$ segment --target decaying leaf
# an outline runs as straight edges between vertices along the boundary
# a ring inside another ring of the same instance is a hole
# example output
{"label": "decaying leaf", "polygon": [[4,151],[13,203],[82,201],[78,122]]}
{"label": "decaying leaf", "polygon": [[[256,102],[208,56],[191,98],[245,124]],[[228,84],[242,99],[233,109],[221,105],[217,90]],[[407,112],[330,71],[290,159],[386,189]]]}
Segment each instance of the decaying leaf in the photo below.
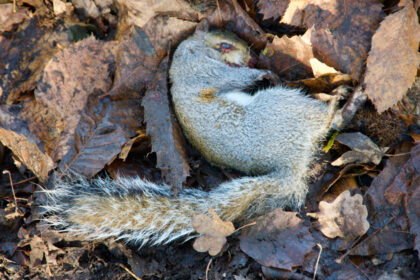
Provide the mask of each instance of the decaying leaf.
{"label": "decaying leaf", "polygon": [[383,112],[401,100],[413,83],[417,74],[417,68],[420,62],[420,56],[418,52],[418,48],[420,39],[420,26],[418,22],[418,18],[411,1],[403,1],[405,3],[402,9],[386,17],[375,34],[372,39],[372,47],[367,60],[365,79],[365,91],[374,104],[379,113]]}
{"label": "decaying leaf", "polygon": [[341,166],[346,164],[355,163],[368,163],[372,162],[376,165],[378,165],[382,159],[385,153],[389,148],[387,147],[378,147],[369,137],[359,132],[354,133],[344,133],[337,136],[335,140],[347,146],[352,149],[352,150],[345,153],[338,159],[331,163],[334,166]]}
{"label": "decaying leaf", "polygon": [[182,184],[189,174],[189,166],[187,162],[183,136],[179,127],[174,121],[172,115],[169,105],[167,81],[168,57],[161,62],[159,67],[159,71],[156,75],[154,82],[147,90],[142,102],[144,109],[145,122],[147,123],[147,134],[151,136],[152,140],[152,151],[156,152],[157,158],[157,165],[161,170],[166,182],[170,184],[178,190],[182,188]]}
{"label": "decaying leaf", "polygon": [[56,52],[61,48],[65,48],[69,43],[68,28],[62,25],[58,25],[52,30],[48,28],[40,28],[37,24],[38,18],[34,17],[29,20],[19,25],[18,31],[14,33],[11,38],[7,38],[0,35],[0,70],[0,86],[1,98],[0,103],[15,104],[25,92],[34,90],[37,84],[45,65]]}
{"label": "decaying leaf", "polygon": [[214,210],[210,209],[209,212],[212,215],[212,219],[208,216],[203,214],[195,215],[192,220],[192,226],[201,236],[197,238],[194,242],[193,246],[196,251],[201,252],[206,252],[208,251],[211,256],[217,255],[222,249],[227,240],[226,237],[232,234],[236,230],[231,222],[223,222]]}
{"label": "decaying leaf", "polygon": [[302,265],[306,254],[311,251],[315,243],[311,235],[307,226],[303,225],[303,221],[296,216],[297,212],[286,212],[279,208],[267,214],[256,219],[256,225],[243,230],[240,236],[240,246],[243,251],[262,265],[281,269],[292,270],[294,267]]}
{"label": "decaying leaf", "polygon": [[323,234],[329,238],[339,237],[351,240],[366,233],[369,228],[369,223],[367,220],[368,211],[365,205],[363,205],[363,200],[362,196],[358,194],[351,196],[350,191],[344,191],[331,203],[321,201],[319,205],[320,212],[316,213],[308,213],[307,215],[311,217],[317,218],[320,224],[320,229]]}
{"label": "decaying leaf", "polygon": [[418,144],[410,149],[397,150],[397,153],[404,153],[410,151],[410,155],[403,155],[389,158],[384,169],[373,181],[366,194],[369,208],[369,220],[372,226],[376,228],[384,228],[367,241],[359,245],[353,253],[355,255],[369,256],[379,254],[395,253],[402,250],[411,249],[415,246],[419,249],[419,224],[420,222],[418,210],[418,191],[420,184],[420,145]]}
{"label": "decaying leaf", "polygon": [[48,177],[48,173],[55,165],[51,157],[45,152],[43,144],[35,135],[31,134],[28,123],[20,117],[22,110],[22,105],[11,105],[9,106],[3,106],[0,110],[0,141],[6,146],[13,151],[20,161],[24,163],[41,181],[45,181]]}

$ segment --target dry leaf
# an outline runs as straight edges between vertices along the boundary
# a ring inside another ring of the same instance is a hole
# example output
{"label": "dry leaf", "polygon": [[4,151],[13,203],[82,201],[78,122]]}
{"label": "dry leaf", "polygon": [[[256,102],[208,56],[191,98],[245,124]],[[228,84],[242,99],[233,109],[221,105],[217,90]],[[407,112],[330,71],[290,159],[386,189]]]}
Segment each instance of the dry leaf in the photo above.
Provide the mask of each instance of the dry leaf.
{"label": "dry leaf", "polygon": [[192,228],[202,235],[196,239],[193,245],[194,249],[199,252],[206,252],[208,251],[211,256],[217,255],[222,249],[227,240],[226,237],[232,234],[236,230],[231,222],[225,222],[219,218],[219,217],[211,208],[209,211],[213,217],[211,218],[203,214],[195,215],[192,220]]}
{"label": "dry leaf", "polygon": [[271,18],[275,20],[281,17],[282,17],[288,6],[290,1],[278,0],[260,0],[257,5],[260,13],[263,15],[263,20],[269,19]]}
{"label": "dry leaf", "polygon": [[17,12],[13,12],[13,4],[11,3],[0,3],[0,32],[11,31],[11,30],[15,24],[19,24],[20,23],[26,19],[30,18],[33,15],[27,7],[20,6],[17,6],[16,11]]}
{"label": "dry leaf", "polygon": [[368,51],[370,48],[370,39],[377,27],[383,13],[381,9],[382,5],[375,0],[356,1],[336,0],[308,0],[306,1],[291,1],[280,22],[283,23],[308,29],[314,27],[310,37],[315,57],[324,63],[334,68],[343,73],[350,74],[354,80],[358,80],[362,71]]}
{"label": "dry leaf", "polygon": [[296,216],[297,212],[286,212],[279,208],[256,219],[257,224],[243,230],[240,236],[240,246],[243,251],[262,265],[291,271],[294,267],[303,265],[305,255],[310,252],[315,244],[315,242],[310,232],[308,227],[303,224],[303,221]]}
{"label": "dry leaf", "polygon": [[143,29],[149,21],[158,16],[164,15],[169,16],[180,19],[184,19],[192,21],[197,21],[199,13],[191,7],[187,1],[178,1],[156,0],[144,0],[140,1],[126,0],[117,0],[119,11],[126,11],[127,14],[125,20],[127,25],[135,25]]}
{"label": "dry leaf", "polygon": [[144,115],[147,126],[147,134],[151,136],[152,140],[152,151],[156,152],[157,160],[157,167],[161,169],[163,176],[168,184],[174,187],[175,192],[181,189],[182,185],[189,173],[189,166],[186,159],[185,143],[179,126],[174,121],[169,105],[167,81],[168,57],[161,62],[159,67],[159,71],[156,75],[154,82],[147,90],[143,99],[142,104],[144,108]]}
{"label": "dry leaf", "polygon": [[320,224],[320,229],[323,234],[329,238],[334,238],[338,236],[347,240],[351,240],[366,233],[369,228],[369,223],[367,220],[368,211],[365,205],[363,205],[363,200],[362,196],[358,194],[351,196],[350,191],[344,191],[331,203],[322,200],[319,205],[320,212],[316,213],[308,213],[307,215],[311,217],[317,218]]}
{"label": "dry leaf", "polygon": [[271,70],[280,76],[288,80],[293,80],[312,77],[312,70],[310,60],[314,57],[311,44],[308,40],[308,35],[311,31],[307,31],[303,36],[293,36],[289,38],[286,35],[280,38],[276,36],[271,43],[268,43],[264,50],[260,53],[258,65],[259,68],[266,68]]}
{"label": "dry leaf", "polygon": [[0,35],[0,65],[0,69],[5,69],[0,72],[1,104],[15,104],[20,100],[23,93],[34,90],[45,66],[55,52],[69,44],[68,27],[61,25],[55,26],[53,30],[46,28],[38,28],[38,17],[34,17],[24,24],[19,25],[18,31],[13,33],[11,37],[7,39]]}
{"label": "dry leaf", "polygon": [[353,150],[345,153],[338,159],[331,163],[334,166],[341,166],[346,164],[355,163],[369,163],[371,162],[378,166],[384,154],[389,148],[385,147],[380,148],[367,136],[359,132],[355,133],[344,133],[337,136],[335,140],[347,146]]}
{"label": "dry leaf", "polygon": [[312,68],[313,73],[314,77],[319,77],[326,74],[337,74],[340,72],[329,66],[315,58],[313,58],[309,61]]}
{"label": "dry leaf", "polygon": [[403,97],[414,82],[417,74],[417,68],[420,62],[420,56],[418,52],[418,48],[420,39],[420,26],[418,22],[418,18],[411,1],[408,1],[403,8],[397,12],[386,17],[375,34],[372,39],[372,47],[367,60],[365,79],[365,92],[373,102],[378,112],[381,113],[397,103]]}
{"label": "dry leaf", "polygon": [[228,1],[218,1],[220,9],[218,8],[214,9],[212,13],[207,17],[211,25],[222,29],[228,27],[229,30],[233,32],[253,46],[254,49],[258,50],[262,49],[266,45],[267,41],[265,33],[262,29],[248,14],[239,4],[237,0],[230,0]]}
{"label": "dry leaf", "polygon": [[54,168],[54,163],[51,157],[44,151],[44,146],[38,138],[31,133],[28,123],[20,117],[23,109],[21,105],[11,105],[9,106],[3,106],[0,110],[0,141],[12,151],[19,159],[28,168],[42,181],[46,181],[48,177],[48,172]]}

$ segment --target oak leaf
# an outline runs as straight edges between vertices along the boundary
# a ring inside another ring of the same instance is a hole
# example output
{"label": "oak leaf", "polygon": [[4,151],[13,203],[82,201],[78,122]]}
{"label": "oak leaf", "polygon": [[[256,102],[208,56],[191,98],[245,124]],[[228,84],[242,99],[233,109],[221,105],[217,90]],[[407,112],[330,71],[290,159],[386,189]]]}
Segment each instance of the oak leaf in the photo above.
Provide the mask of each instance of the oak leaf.
{"label": "oak leaf", "polygon": [[209,216],[202,214],[195,215],[192,220],[192,226],[201,236],[196,239],[193,245],[194,249],[199,252],[206,252],[208,251],[211,256],[217,255],[222,249],[227,240],[226,237],[232,234],[236,230],[231,222],[223,222],[214,210],[210,209],[209,212],[213,217],[211,219]]}
{"label": "oak leaf", "polygon": [[358,194],[351,196],[350,191],[344,191],[331,203],[322,200],[319,205],[320,212],[316,213],[308,213],[308,216],[317,218],[320,224],[320,231],[329,238],[334,238],[338,236],[350,240],[365,234],[369,228],[369,223],[367,219],[368,212],[366,206],[362,204],[363,200],[362,196]]}

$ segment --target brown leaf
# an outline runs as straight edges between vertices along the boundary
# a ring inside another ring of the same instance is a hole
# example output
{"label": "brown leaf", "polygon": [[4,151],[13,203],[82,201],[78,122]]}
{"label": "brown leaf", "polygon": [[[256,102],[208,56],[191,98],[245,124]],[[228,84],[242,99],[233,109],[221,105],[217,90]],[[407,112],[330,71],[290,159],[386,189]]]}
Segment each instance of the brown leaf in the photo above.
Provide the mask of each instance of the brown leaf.
{"label": "brown leaf", "polygon": [[202,235],[196,239],[193,245],[194,249],[199,252],[206,252],[208,251],[211,256],[217,255],[222,249],[227,240],[226,237],[232,234],[236,230],[231,222],[224,222],[211,208],[209,211],[213,217],[211,218],[203,214],[195,215],[192,219],[192,228]]}
{"label": "brown leaf", "polygon": [[247,41],[254,49],[258,50],[262,49],[266,45],[267,41],[265,33],[261,28],[243,9],[239,4],[237,0],[232,0],[228,1],[218,1],[220,9],[218,8],[214,9],[212,13],[208,15],[208,19],[211,25],[220,28],[224,28],[229,27],[228,29],[236,34],[240,37]]}
{"label": "brown leaf", "polygon": [[44,182],[48,177],[48,172],[54,167],[54,163],[51,157],[46,154],[43,145],[39,139],[31,133],[27,122],[21,118],[22,106],[20,105],[12,105],[8,106],[3,106],[0,110],[0,141],[11,150],[19,159],[27,167],[39,178]]}
{"label": "brown leaf", "polygon": [[334,238],[338,236],[348,240],[352,240],[357,237],[361,236],[366,233],[369,228],[369,224],[366,218],[368,214],[366,206],[362,205],[363,199],[359,193],[351,197],[350,191],[344,191],[331,203],[322,200],[319,205],[320,212],[316,213],[308,213],[307,215],[311,217],[317,218],[320,224],[320,229],[323,234],[329,238]]}
{"label": "brown leaf", "polygon": [[62,25],[58,25],[52,30],[48,28],[40,28],[37,24],[38,18],[34,17],[24,24],[20,25],[18,31],[13,34],[10,39],[0,36],[0,70],[0,84],[1,100],[0,104],[12,104],[16,103],[24,92],[31,91],[35,88],[43,70],[45,65],[56,51],[69,45],[68,28]]}
{"label": "brown leaf", "polygon": [[266,48],[260,53],[258,67],[262,68],[266,68],[271,70],[280,76],[288,80],[293,80],[305,78],[313,76],[310,61],[313,57],[312,47],[307,38],[308,32],[301,36],[294,36],[290,38],[286,36],[280,38],[276,36],[272,42],[267,44]]}
{"label": "brown leaf", "polygon": [[368,51],[370,48],[370,39],[377,27],[382,15],[381,6],[376,0],[360,1],[332,0],[310,0],[306,1],[291,1],[283,17],[280,22],[291,25],[307,28],[314,27],[310,37],[315,57],[321,61],[343,73],[350,74],[354,80],[358,80],[362,71]]}
{"label": "brown leaf", "polygon": [[16,12],[13,11],[13,3],[1,3],[0,6],[0,32],[10,31],[13,27],[15,24],[19,24],[20,23],[26,19],[30,18],[33,15],[27,7],[19,6],[16,7]]}
{"label": "brown leaf", "polygon": [[314,240],[309,231],[308,227],[303,225],[303,221],[296,216],[297,212],[286,212],[279,208],[267,214],[256,219],[257,225],[244,229],[240,236],[240,246],[243,251],[264,266],[290,270],[294,267],[303,265],[304,255],[310,252],[315,244]]}
{"label": "brown leaf", "polygon": [[[57,161],[61,159],[59,167],[65,172],[70,169],[88,177],[95,175],[121,151],[121,147],[135,134],[141,123],[140,106],[137,94],[127,94],[122,98],[112,101],[108,98],[98,98],[101,93],[107,92],[110,86],[109,71],[109,64],[113,62],[108,55],[108,51],[114,51],[114,43],[105,44],[91,37],[77,43],[59,53],[47,64],[35,95],[36,101],[30,106],[25,106],[25,116],[32,121],[32,132],[42,139],[48,149],[49,154]],[[120,75],[116,78],[125,77],[126,69],[122,70],[123,63],[117,63]],[[125,59],[124,51],[125,41],[119,49],[120,61]],[[137,86],[127,85],[131,90],[144,87],[145,83],[137,82]],[[128,88],[124,88],[125,93],[129,92]],[[137,48],[131,43],[132,49]],[[122,91],[120,86],[118,92]]]}
{"label": "brown leaf", "polygon": [[147,90],[142,102],[144,109],[144,117],[147,124],[147,134],[151,136],[152,140],[152,151],[157,153],[157,165],[161,170],[166,181],[178,190],[182,188],[182,184],[189,175],[189,166],[186,159],[185,143],[180,128],[174,121],[173,115],[169,106],[167,82],[168,57],[161,62],[159,67],[159,71],[156,75],[154,82]]}
{"label": "brown leaf", "polygon": [[48,254],[48,251],[46,246],[43,241],[39,236],[36,235],[31,238],[30,243],[31,250],[30,253],[30,258],[31,266],[37,266],[41,264],[43,260],[44,256],[44,254]]}
{"label": "brown leaf", "polygon": [[343,133],[337,136],[335,140],[347,146],[353,150],[345,153],[338,159],[331,163],[334,166],[341,166],[346,164],[355,163],[367,163],[371,162],[378,166],[384,154],[388,149],[388,147],[384,147],[380,148],[368,137],[360,132],[354,133]]}
{"label": "brown leaf", "polygon": [[418,22],[418,18],[411,1],[407,1],[404,7],[397,12],[386,17],[375,34],[372,39],[372,47],[367,60],[365,79],[365,92],[373,102],[378,112],[380,113],[386,110],[399,101],[403,97],[414,82],[420,60],[418,49],[420,38],[420,26]]}
{"label": "brown leaf", "polygon": [[177,1],[155,0],[131,1],[126,1],[118,0],[118,9],[127,13],[122,21],[126,21],[125,24],[130,25],[134,25],[143,28],[155,17],[163,15],[170,16],[175,18],[184,19],[192,21],[197,20],[199,13],[191,7],[187,1]]}
{"label": "brown leaf", "polygon": [[259,13],[263,14],[263,20],[269,19],[272,18],[275,20],[281,17],[282,17],[288,6],[290,1],[278,0],[260,0],[257,5],[259,10]]}
{"label": "brown leaf", "polygon": [[[414,248],[414,236],[408,233],[409,227],[414,231],[418,228],[418,221],[416,212],[412,210],[412,203],[416,201],[415,193],[419,186],[420,154],[420,145],[418,144],[411,149],[411,154],[388,158],[385,169],[374,179],[366,194],[366,198],[369,206],[369,219],[372,226],[376,228],[382,228],[389,220],[394,219],[395,221],[387,225],[386,228],[377,233],[373,239],[358,247],[354,254],[359,255],[371,255],[398,252],[402,250]],[[398,153],[403,153],[410,150],[405,149],[395,151]],[[405,207],[407,199],[409,201],[407,210]],[[416,242],[418,245],[418,236]]]}

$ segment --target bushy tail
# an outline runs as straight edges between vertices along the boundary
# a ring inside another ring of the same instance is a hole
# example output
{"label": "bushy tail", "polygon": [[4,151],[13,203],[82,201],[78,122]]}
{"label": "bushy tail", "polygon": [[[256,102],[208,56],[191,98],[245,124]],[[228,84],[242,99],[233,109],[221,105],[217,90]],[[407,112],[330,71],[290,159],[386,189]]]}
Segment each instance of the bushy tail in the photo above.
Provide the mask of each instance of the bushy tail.
{"label": "bushy tail", "polygon": [[60,180],[56,182],[53,190],[45,191],[48,197],[44,215],[46,220],[50,225],[76,235],[81,235],[88,239],[100,239],[114,237],[138,244],[142,246],[146,244],[165,244],[180,238],[188,238],[194,231],[191,225],[191,218],[197,214],[206,214],[210,208],[214,210],[225,220],[236,221],[266,212],[276,207],[282,207],[286,205],[300,206],[306,193],[306,183],[302,180],[289,180],[285,181],[278,176],[268,175],[256,177],[245,177],[222,184],[210,192],[204,192],[199,190],[185,189],[175,197],[169,186],[165,185],[157,185],[138,178],[100,179],[88,181],[81,178]]}

